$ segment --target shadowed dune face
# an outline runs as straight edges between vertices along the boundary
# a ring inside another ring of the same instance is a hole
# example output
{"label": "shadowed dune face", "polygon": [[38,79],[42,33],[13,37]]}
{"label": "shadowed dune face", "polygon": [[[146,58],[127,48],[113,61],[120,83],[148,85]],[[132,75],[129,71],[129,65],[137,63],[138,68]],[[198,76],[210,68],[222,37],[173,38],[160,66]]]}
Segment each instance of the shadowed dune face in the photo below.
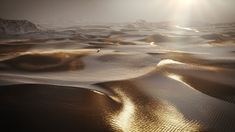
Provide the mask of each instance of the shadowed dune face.
{"label": "shadowed dune face", "polygon": [[170,37],[166,35],[159,34],[156,34],[148,36],[146,38],[139,40],[141,41],[149,43],[153,42],[155,43],[162,44],[160,43],[172,42],[176,42],[185,43],[189,41],[190,41],[190,36],[184,37],[185,36],[181,37]]}
{"label": "shadowed dune face", "polygon": [[142,41],[149,42],[149,43],[152,42],[164,42],[171,41],[170,38],[169,38],[166,36],[164,36],[160,34],[154,34],[156,35],[149,36],[144,39],[140,40]]}
{"label": "shadowed dune face", "polygon": [[200,36],[203,38],[209,40],[209,43],[212,44],[216,45],[217,44],[221,45],[225,45],[227,41],[228,42],[230,43],[230,44],[235,42],[234,32],[226,32],[222,34],[211,34]]}
{"label": "shadowed dune face", "polygon": [[205,80],[198,78],[187,76],[183,76],[182,80],[194,88],[204,93],[213,97],[214,97],[230,102],[235,104],[235,98],[234,100],[235,94],[235,87],[230,85],[223,84],[216,82]]}
{"label": "shadowed dune face", "polygon": [[54,53],[32,53],[23,55],[1,62],[2,65],[6,65],[1,69],[7,69],[12,68],[18,70],[28,71],[33,72],[42,72],[51,71],[78,70],[84,68],[84,65],[80,58],[86,54],[78,54],[62,52],[56,52]]}
{"label": "shadowed dune face", "polygon": [[33,131],[37,132],[46,131],[113,131],[112,127],[106,123],[106,117],[111,113],[113,113],[119,110],[122,104],[117,103],[107,96],[103,94],[96,92],[84,89],[67,87],[47,85],[14,85],[10,86],[1,87],[0,94],[1,102],[0,100],[1,110],[1,124],[2,128],[9,131],[13,130],[24,131]]}
{"label": "shadowed dune face", "polygon": [[234,71],[233,71],[229,68],[230,69],[225,69],[221,68],[223,65],[215,63],[215,64],[208,66],[206,65],[202,66],[204,65],[187,64],[176,61],[171,60],[167,59],[169,60],[161,60],[163,61],[159,63],[159,66],[157,72],[159,72],[168,77],[187,85],[192,88],[206,94],[207,95],[233,103],[235,103],[234,96],[235,98],[235,90],[234,83],[232,78],[234,78]]}
{"label": "shadowed dune face", "polygon": [[[213,60],[201,57],[196,56],[195,54],[187,53],[171,52],[166,52],[168,53],[158,54],[157,55],[161,56],[162,59],[170,59],[182,62],[186,64],[188,63],[201,66],[210,66],[220,68],[227,68],[233,70],[233,69],[235,66],[235,62],[234,60],[218,59],[215,60],[214,58]],[[153,52],[152,55],[154,54]]]}
{"label": "shadowed dune face", "polygon": [[33,45],[16,45],[18,44],[14,45],[2,44],[0,44],[0,56],[6,56],[12,54],[10,55],[14,54],[28,51],[32,46]]}

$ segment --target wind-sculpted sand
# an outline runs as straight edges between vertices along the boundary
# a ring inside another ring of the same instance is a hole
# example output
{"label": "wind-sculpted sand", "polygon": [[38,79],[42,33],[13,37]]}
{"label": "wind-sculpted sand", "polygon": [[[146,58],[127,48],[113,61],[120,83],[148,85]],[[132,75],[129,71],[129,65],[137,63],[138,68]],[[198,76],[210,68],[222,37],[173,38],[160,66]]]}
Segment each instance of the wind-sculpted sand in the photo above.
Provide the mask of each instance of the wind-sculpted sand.
{"label": "wind-sculpted sand", "polygon": [[40,32],[0,38],[0,117],[1,129],[12,131],[62,131],[113,131],[136,132],[182,132],[204,131],[221,132],[233,132],[235,128],[235,64],[234,29],[226,28],[222,30],[216,27],[212,29],[205,27],[184,28],[162,28],[156,25],[143,26],[139,25],[112,24],[104,25],[83,26],[60,30]]}
{"label": "wind-sculpted sand", "polygon": [[84,66],[83,62],[79,59],[86,55],[86,53],[77,53],[62,51],[56,51],[58,52],[46,53],[48,52],[44,53],[27,53],[1,62],[2,68],[2,69],[6,70],[8,69],[28,71],[35,72],[51,71],[51,72],[55,71],[72,70],[78,70],[83,68]]}

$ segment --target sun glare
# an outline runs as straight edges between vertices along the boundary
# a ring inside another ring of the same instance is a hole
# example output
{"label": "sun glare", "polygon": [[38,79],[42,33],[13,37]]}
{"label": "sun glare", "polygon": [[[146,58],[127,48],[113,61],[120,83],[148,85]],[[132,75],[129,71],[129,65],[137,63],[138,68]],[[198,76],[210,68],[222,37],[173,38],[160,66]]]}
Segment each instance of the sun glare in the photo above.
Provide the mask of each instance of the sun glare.
{"label": "sun glare", "polygon": [[177,3],[178,8],[187,9],[192,9],[190,8],[195,7],[200,6],[198,4],[198,0],[178,0],[176,1]]}
{"label": "sun glare", "polygon": [[190,6],[197,3],[196,2],[195,0],[179,0],[179,4],[183,6]]}
{"label": "sun glare", "polygon": [[[204,9],[209,6],[206,1],[207,0],[170,0],[168,4],[168,7],[171,11],[171,20],[174,20],[176,23],[177,24],[187,25],[188,24],[192,21],[196,20],[200,20],[202,17],[204,13],[205,15],[205,11]],[[208,13],[207,10],[206,13]]]}

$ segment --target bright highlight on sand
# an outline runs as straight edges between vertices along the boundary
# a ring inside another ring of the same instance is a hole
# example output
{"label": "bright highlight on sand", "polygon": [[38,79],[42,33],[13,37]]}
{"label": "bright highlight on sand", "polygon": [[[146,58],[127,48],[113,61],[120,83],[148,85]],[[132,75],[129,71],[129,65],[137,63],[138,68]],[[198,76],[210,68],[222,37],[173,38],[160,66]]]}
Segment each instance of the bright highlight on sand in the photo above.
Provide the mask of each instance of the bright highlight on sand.
{"label": "bright highlight on sand", "polygon": [[161,60],[157,65],[158,66],[163,66],[171,64],[183,64],[183,63],[169,59],[163,59],[165,60]]}

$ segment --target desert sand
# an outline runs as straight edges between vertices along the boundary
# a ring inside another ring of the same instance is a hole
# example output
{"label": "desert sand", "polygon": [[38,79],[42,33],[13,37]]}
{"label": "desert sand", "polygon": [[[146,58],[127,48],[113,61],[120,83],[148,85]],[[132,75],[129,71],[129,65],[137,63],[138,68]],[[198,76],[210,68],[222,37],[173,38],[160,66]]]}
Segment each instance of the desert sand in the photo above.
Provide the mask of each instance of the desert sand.
{"label": "desert sand", "polygon": [[207,25],[206,27],[186,27],[194,30],[185,30],[176,26],[164,26],[156,24],[150,24],[146,26],[132,24],[111,24],[109,25],[89,25],[65,29],[36,32],[18,35],[7,35],[1,37],[0,42],[0,117],[1,129],[33,132],[51,131],[62,131],[66,132],[79,131],[114,131],[135,132],[139,131],[154,132],[160,131],[165,132],[177,131],[190,132],[196,131],[231,132],[235,130],[235,49],[234,36],[235,26],[211,28]]}

